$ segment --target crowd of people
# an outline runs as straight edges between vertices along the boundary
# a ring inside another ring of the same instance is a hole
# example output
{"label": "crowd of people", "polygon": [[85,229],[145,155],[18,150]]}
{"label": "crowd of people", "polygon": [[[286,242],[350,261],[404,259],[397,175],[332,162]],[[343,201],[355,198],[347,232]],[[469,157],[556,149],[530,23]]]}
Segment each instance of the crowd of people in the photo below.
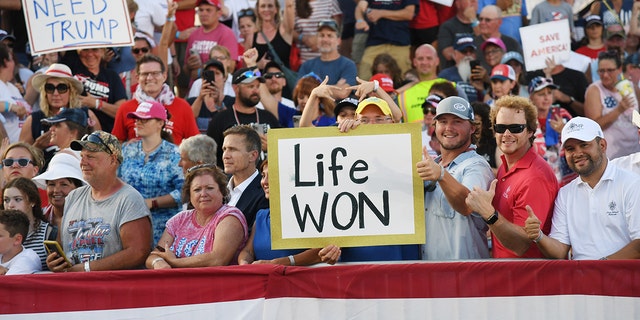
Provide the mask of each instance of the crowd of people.
{"label": "crowd of people", "polygon": [[[639,111],[640,77],[640,2],[608,0],[577,9],[563,0],[537,0],[529,16],[525,1],[454,0],[451,7],[424,0],[383,1],[379,0],[153,0],[142,3],[128,0],[134,43],[130,48],[87,48],[30,56],[19,0],[0,3],[0,126],[3,200],[0,209],[0,274],[198,267],[259,263],[306,265],[341,262],[510,258],[594,259],[640,259],[640,132],[633,116]],[[357,130],[362,124],[422,123],[422,159],[413,168],[424,184],[425,244],[341,248],[328,239],[323,248],[276,250],[271,247],[268,132],[271,128],[334,127],[337,134]],[[544,70],[527,70],[518,28],[529,25],[565,19],[573,39],[570,61],[547,59]],[[61,251],[43,244],[58,241]]]}

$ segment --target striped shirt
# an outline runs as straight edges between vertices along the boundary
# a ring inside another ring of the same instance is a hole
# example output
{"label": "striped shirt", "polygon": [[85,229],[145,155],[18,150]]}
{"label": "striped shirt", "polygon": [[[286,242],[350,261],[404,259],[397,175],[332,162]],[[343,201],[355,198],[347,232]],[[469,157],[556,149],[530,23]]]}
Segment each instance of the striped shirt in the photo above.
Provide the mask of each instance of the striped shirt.
{"label": "striped shirt", "polygon": [[46,260],[47,254],[44,245],[43,241],[46,240],[45,237],[46,231],[49,223],[41,221],[37,229],[32,232],[28,234],[27,238],[23,241],[23,246],[28,249],[32,249],[39,257],[41,261],[42,266],[42,270],[49,270],[46,264]]}

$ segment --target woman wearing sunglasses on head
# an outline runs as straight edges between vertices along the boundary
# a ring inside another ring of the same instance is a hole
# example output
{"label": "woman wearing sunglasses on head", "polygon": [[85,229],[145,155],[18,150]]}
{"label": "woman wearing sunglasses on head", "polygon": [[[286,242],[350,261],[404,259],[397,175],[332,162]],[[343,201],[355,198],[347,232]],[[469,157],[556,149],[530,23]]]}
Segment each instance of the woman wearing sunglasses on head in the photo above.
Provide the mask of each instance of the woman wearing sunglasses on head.
{"label": "woman wearing sunglasses on head", "polygon": [[250,8],[246,9],[240,10],[237,14],[239,33],[240,33],[238,41],[240,46],[242,50],[239,53],[239,57],[245,51],[253,47],[253,35],[257,32],[256,17],[254,10]]}
{"label": "woman wearing sunglasses on head", "polygon": [[[22,142],[17,142],[6,147],[2,154],[2,181],[0,185],[4,186],[10,181],[20,177],[31,179],[36,176],[44,164],[43,154],[41,150],[36,148],[29,144]],[[45,190],[39,189],[41,199],[47,199]],[[49,204],[43,202],[43,206]]]}
{"label": "woman wearing sunglasses on head", "polygon": [[[45,159],[51,159],[57,148],[48,148],[52,146],[51,139],[51,132],[46,122],[44,124],[41,120],[55,116],[59,114],[63,108],[81,108],[80,95],[83,90],[82,84],[74,78],[69,67],[63,64],[52,64],[44,73],[35,75],[32,80],[32,84],[40,94],[40,110],[33,112],[25,121],[20,134],[20,141],[31,144],[44,152]],[[100,124],[95,114],[90,110],[84,106],[85,113],[87,111],[88,118],[86,122],[95,130],[101,129]]]}

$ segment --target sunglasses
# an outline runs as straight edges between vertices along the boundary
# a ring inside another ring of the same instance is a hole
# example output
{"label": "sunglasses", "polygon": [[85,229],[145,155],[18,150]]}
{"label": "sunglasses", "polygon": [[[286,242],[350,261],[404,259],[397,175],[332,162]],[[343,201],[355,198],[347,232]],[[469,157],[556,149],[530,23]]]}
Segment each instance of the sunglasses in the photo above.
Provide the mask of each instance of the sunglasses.
{"label": "sunglasses", "polygon": [[333,20],[322,20],[324,21],[320,21],[318,25],[318,29],[319,29],[323,27],[328,27],[335,30],[338,30],[338,24]]}
{"label": "sunglasses", "polygon": [[248,71],[244,72],[237,77],[233,82],[233,83],[238,84],[245,80],[249,78],[255,77],[259,77],[262,75],[260,71],[258,70],[254,71]]}
{"label": "sunglasses", "polygon": [[206,164],[202,164],[191,167],[188,170],[187,168],[187,173],[190,173],[194,171],[199,169],[206,168],[212,169],[216,167],[216,165],[215,164],[207,163]]}
{"label": "sunglasses", "polygon": [[274,78],[274,77],[279,79],[284,77],[284,73],[282,72],[269,72],[271,73],[266,73],[264,76],[265,79],[270,79]]}
{"label": "sunglasses", "polygon": [[147,53],[151,50],[150,49],[146,47],[142,47],[144,48],[133,48],[131,49],[132,53],[137,54],[139,54],[141,52],[146,54]]}
{"label": "sunglasses", "polygon": [[501,133],[501,134],[506,132],[508,129],[510,133],[515,134],[523,132],[525,130],[526,126],[525,124],[495,124],[494,127],[494,131],[497,133]]}
{"label": "sunglasses", "polygon": [[114,153],[111,149],[98,135],[94,134],[87,134],[80,140],[82,141],[86,141],[91,142],[95,144],[101,145],[105,148],[106,148],[107,153],[112,154]]}
{"label": "sunglasses", "polygon": [[57,86],[50,83],[48,83],[44,85],[44,89],[46,93],[51,94],[52,94],[57,90],[59,94],[63,94],[67,92],[69,90],[69,86],[68,85],[63,83],[59,83]]}
{"label": "sunglasses", "polygon": [[2,165],[8,167],[14,166],[13,165],[16,161],[20,167],[25,167],[30,163],[35,165],[35,164],[32,160],[24,158],[15,159],[9,158],[2,160]]}
{"label": "sunglasses", "polygon": [[429,113],[433,115],[436,115],[436,108],[434,107],[428,107],[424,108],[424,113],[422,114],[429,114]]}
{"label": "sunglasses", "polygon": [[252,17],[255,16],[253,9],[242,9],[244,10],[240,10],[237,15],[238,19],[239,19],[246,16]]}

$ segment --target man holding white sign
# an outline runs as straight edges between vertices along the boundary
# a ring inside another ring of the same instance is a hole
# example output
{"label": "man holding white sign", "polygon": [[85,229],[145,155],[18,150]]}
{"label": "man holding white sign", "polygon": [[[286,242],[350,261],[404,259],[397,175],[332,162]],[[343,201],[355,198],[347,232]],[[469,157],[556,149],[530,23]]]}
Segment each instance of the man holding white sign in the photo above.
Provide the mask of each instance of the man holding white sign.
{"label": "man holding white sign", "polygon": [[474,133],[476,132],[473,109],[466,100],[456,96],[443,99],[438,105],[435,120],[435,131],[437,139],[441,146],[441,155],[434,161],[423,147],[423,160],[417,163],[417,172],[425,182],[425,218],[426,244],[422,246],[422,260],[480,259],[489,257],[486,233],[488,229],[481,216],[474,212],[465,202],[466,197],[474,186],[486,189],[494,178],[491,167],[484,158],[476,153]]}

